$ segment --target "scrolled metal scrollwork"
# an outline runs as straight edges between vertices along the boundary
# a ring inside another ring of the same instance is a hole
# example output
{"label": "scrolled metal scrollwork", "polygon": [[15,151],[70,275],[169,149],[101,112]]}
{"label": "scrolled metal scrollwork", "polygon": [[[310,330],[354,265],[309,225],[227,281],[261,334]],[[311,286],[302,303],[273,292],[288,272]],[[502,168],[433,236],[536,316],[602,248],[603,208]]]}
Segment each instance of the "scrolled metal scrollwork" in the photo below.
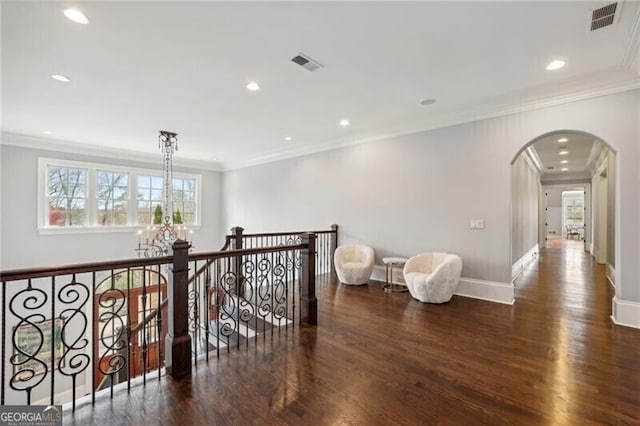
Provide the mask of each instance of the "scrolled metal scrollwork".
{"label": "scrolled metal scrollwork", "polygon": [[222,294],[217,320],[219,325],[219,332],[221,336],[227,338],[234,334],[238,330],[238,325],[234,317],[234,313],[237,311],[236,296],[236,283],[237,281],[236,274],[232,272],[227,272],[222,275],[219,288],[220,287]]}
{"label": "scrolled metal scrollwork", "polygon": [[62,355],[57,361],[57,365],[61,374],[72,377],[84,372],[90,365],[90,356],[85,352],[89,345],[89,341],[86,337],[88,328],[88,319],[84,311],[90,298],[90,292],[88,287],[84,284],[77,282],[74,277],[71,282],[61,287],[58,293],[57,299],[62,304],[68,307],[61,311],[60,315],[64,320],[61,332]]}
{"label": "scrolled metal scrollwork", "polygon": [[127,347],[126,323],[127,307],[125,293],[121,290],[116,288],[112,288],[98,295],[98,307],[106,309],[99,314],[98,319],[101,326],[99,331],[100,341],[104,349],[101,353],[97,364],[99,370],[102,374],[112,376],[124,369],[127,364],[127,357],[120,352]]}
{"label": "scrolled metal scrollwork", "polygon": [[[47,319],[42,311],[49,299],[47,293],[41,289],[32,287],[30,280],[26,288],[17,292],[11,299],[9,303],[9,310],[19,321],[13,330],[11,339],[14,353],[9,358],[10,363],[14,366],[14,371],[9,381],[10,388],[17,391],[26,391],[29,401],[31,390],[43,382],[50,372],[50,365],[42,359],[42,354],[45,343],[45,336],[42,327]],[[31,339],[28,343],[25,339]]]}

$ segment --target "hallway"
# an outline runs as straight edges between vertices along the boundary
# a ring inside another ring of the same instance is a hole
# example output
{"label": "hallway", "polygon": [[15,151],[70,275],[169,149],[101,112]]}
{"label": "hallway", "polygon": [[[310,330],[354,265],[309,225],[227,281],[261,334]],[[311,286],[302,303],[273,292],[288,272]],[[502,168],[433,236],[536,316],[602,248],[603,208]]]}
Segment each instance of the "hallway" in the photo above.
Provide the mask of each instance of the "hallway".
{"label": "hallway", "polygon": [[605,410],[615,407],[616,411],[634,416],[634,420],[610,418],[607,423],[629,422],[633,423],[640,422],[638,406],[625,406],[625,401],[637,405],[640,401],[640,330],[614,325],[611,320],[611,301],[616,291],[606,277],[606,265],[597,264],[594,258],[584,250],[584,240],[548,239],[546,249],[541,252],[537,262],[532,262],[525,271],[516,281],[516,302],[513,313],[517,319],[517,335],[528,336],[527,346],[532,358],[546,359],[549,363],[540,366],[545,376],[551,403],[550,407],[555,419],[564,423],[578,413],[586,419],[600,422],[604,419],[591,416],[590,411]]}
{"label": "hallway", "polygon": [[258,342],[249,350],[239,350],[197,365],[190,379],[177,382],[167,377],[116,395],[111,402],[106,394],[99,397],[94,408],[84,405],[74,414],[65,412],[64,425],[178,424],[187,420],[194,425],[280,424],[285,425],[493,424],[543,425],[640,424],[640,330],[613,325],[610,319],[612,289],[604,276],[604,266],[596,265],[579,241],[557,240],[531,265],[516,282],[517,301],[511,306],[456,296],[449,303],[441,305],[422,304],[412,299],[408,293],[385,294],[379,282],[370,282],[368,286],[344,286],[329,278],[317,282],[319,326],[296,328],[293,332]]}

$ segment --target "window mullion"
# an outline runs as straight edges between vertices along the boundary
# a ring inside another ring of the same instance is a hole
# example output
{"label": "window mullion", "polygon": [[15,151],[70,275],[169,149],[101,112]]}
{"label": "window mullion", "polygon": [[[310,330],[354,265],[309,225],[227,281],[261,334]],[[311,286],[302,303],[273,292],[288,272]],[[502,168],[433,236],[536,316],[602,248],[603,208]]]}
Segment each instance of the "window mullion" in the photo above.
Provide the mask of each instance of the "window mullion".
{"label": "window mullion", "polygon": [[128,224],[131,226],[137,226],[137,195],[138,191],[137,180],[137,174],[133,173],[129,173],[129,188],[128,215]]}
{"label": "window mullion", "polygon": [[96,178],[97,172],[96,168],[89,168],[87,173],[86,204],[88,212],[87,221],[88,219],[88,226],[93,227],[97,227],[97,176]]}

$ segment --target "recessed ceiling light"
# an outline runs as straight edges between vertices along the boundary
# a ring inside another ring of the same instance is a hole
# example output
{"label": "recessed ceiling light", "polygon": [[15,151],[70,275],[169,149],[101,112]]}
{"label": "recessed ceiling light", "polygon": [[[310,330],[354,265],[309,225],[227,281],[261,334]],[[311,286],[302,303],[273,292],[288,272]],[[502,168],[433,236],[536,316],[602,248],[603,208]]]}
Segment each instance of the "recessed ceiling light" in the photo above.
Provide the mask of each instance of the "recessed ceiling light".
{"label": "recessed ceiling light", "polygon": [[564,143],[568,142],[568,138],[561,138],[556,141],[560,143]]}
{"label": "recessed ceiling light", "polygon": [[256,91],[260,90],[260,87],[258,83],[254,82],[249,82],[246,86],[247,89],[251,91]]}
{"label": "recessed ceiling light", "polygon": [[561,160],[560,163],[563,164],[567,164],[568,162],[568,160]]}
{"label": "recessed ceiling light", "polygon": [[66,76],[58,74],[52,74],[49,76],[55,80],[62,82],[70,82],[70,79]]}
{"label": "recessed ceiling light", "polygon": [[65,9],[63,13],[69,19],[74,22],[81,24],[88,24],[89,22],[88,18],[79,10],[78,9],[68,8],[70,9]]}
{"label": "recessed ceiling light", "polygon": [[350,122],[348,120],[344,119],[339,122],[340,126],[346,127],[350,125]]}
{"label": "recessed ceiling light", "polygon": [[565,172],[563,171],[568,171],[568,168],[564,167],[566,168],[561,168],[561,172],[562,171]]}
{"label": "recessed ceiling light", "polygon": [[52,133],[51,131],[47,130],[43,130],[42,133],[46,135],[51,135]]}
{"label": "recessed ceiling light", "polygon": [[547,65],[546,69],[550,71],[558,70],[559,69],[565,66],[565,61],[561,60],[554,60]]}
{"label": "recessed ceiling light", "polygon": [[559,150],[559,155],[566,155],[570,152],[567,150],[561,150],[560,152]]}
{"label": "recessed ceiling light", "polygon": [[288,136],[287,136],[283,139],[286,141],[291,141],[292,139],[292,137]]}
{"label": "recessed ceiling light", "polygon": [[436,103],[436,99],[426,99],[422,101],[421,100],[421,105],[425,105],[426,106],[431,105],[435,103]]}

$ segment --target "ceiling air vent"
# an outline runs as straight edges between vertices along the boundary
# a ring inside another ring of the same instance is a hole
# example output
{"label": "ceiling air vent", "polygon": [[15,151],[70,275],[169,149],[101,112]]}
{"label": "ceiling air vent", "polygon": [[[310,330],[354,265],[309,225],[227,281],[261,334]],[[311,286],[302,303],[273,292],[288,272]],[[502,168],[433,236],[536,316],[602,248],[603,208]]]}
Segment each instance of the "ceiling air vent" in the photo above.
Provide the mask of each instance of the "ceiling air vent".
{"label": "ceiling air vent", "polygon": [[300,54],[296,56],[291,59],[293,62],[310,71],[315,71],[318,69],[323,67],[323,65],[312,59],[300,53]]}
{"label": "ceiling air vent", "polygon": [[590,30],[593,31],[609,26],[613,24],[616,16],[616,12],[618,9],[618,2],[612,3],[592,11],[591,21],[590,26]]}

